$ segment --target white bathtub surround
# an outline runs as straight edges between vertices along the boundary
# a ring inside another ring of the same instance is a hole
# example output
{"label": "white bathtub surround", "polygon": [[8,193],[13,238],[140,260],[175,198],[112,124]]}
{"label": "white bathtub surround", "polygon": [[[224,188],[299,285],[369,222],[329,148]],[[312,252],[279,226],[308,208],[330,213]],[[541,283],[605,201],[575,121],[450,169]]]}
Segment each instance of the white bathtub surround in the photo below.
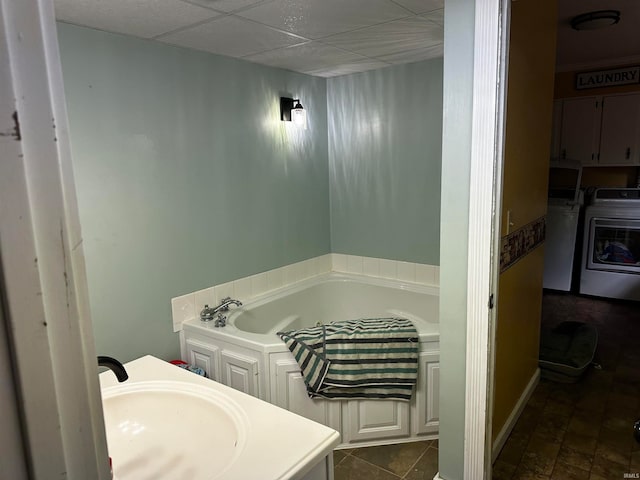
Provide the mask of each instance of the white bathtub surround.
{"label": "white bathtub surround", "polygon": [[277,289],[331,271],[331,255],[327,254],[264,272],[214,286],[171,299],[172,306],[173,332],[182,331],[182,323],[198,317],[205,305],[213,306],[218,305],[223,298],[229,297],[237,299],[243,302]]}
{"label": "white bathtub surround", "polygon": [[[181,334],[182,359],[203,368],[210,378],[340,431],[342,435],[342,448],[404,442],[437,438],[439,422],[439,287],[414,283],[333,272],[302,281],[246,302],[241,308],[229,312],[226,328],[216,328],[209,322],[194,320],[187,321]],[[318,322],[326,323],[336,320],[394,316],[407,318],[412,321],[419,334],[418,381],[410,402],[389,400],[311,400],[308,396],[299,365],[275,332],[314,326]],[[355,268],[365,261],[355,260]]]}
{"label": "white bathtub surround", "polygon": [[218,285],[177,297],[172,299],[173,331],[177,332],[182,330],[182,322],[197,318],[204,305],[218,305],[223,298],[230,297],[244,302],[272,291],[333,271],[396,280],[430,286],[439,286],[439,267],[423,264],[335,253],[324,255]]}
{"label": "white bathtub surround", "polygon": [[332,260],[332,271],[365,275],[374,277],[398,280],[405,282],[416,283],[423,285],[439,286],[439,266],[377,258],[340,254],[331,254]]}

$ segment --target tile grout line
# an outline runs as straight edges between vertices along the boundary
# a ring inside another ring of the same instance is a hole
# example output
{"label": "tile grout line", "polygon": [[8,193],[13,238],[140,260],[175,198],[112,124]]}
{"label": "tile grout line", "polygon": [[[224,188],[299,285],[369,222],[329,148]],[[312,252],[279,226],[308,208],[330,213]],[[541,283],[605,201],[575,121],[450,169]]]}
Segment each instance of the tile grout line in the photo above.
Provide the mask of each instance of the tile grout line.
{"label": "tile grout line", "polygon": [[352,455],[353,457],[366,463],[376,468],[392,475],[400,480],[402,480],[402,477],[384,468],[374,464],[364,459],[354,455]]}
{"label": "tile grout line", "polygon": [[428,451],[428,450],[432,448],[430,444],[425,450],[409,468],[401,478],[405,480],[406,477],[424,456]]}

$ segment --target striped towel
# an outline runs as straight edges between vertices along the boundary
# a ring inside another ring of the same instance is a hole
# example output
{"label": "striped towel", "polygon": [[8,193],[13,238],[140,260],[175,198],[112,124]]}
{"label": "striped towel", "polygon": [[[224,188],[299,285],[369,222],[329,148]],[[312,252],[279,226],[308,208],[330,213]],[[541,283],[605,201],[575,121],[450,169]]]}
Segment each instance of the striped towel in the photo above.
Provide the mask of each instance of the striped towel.
{"label": "striped towel", "polygon": [[409,320],[400,318],[373,318],[336,322],[305,329],[277,333],[293,354],[301,368],[309,396],[333,399],[381,399],[410,400],[413,387],[417,380],[419,340],[416,329]]}

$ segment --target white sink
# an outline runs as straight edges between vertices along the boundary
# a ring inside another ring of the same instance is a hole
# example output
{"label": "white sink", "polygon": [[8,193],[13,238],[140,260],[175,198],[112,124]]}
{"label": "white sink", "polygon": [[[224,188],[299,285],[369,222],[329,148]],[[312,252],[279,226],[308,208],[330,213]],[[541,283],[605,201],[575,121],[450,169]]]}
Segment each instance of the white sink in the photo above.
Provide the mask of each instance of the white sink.
{"label": "white sink", "polygon": [[243,410],[225,393],[197,384],[169,380],[125,383],[103,389],[102,396],[109,454],[113,462],[114,477],[118,480],[156,480],[160,478],[174,479],[209,480],[221,477],[237,460],[245,446],[249,422]]}

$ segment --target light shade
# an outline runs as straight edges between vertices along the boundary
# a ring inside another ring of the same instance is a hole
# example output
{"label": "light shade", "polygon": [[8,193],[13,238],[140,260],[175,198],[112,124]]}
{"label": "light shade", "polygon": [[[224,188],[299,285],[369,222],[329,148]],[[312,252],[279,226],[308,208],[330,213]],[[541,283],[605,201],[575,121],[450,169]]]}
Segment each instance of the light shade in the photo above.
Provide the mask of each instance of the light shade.
{"label": "light shade", "polygon": [[590,30],[602,28],[617,24],[620,20],[620,11],[616,10],[601,10],[586,13],[576,16],[571,21],[571,27],[576,30]]}
{"label": "light shade", "polygon": [[281,121],[293,121],[293,123],[306,129],[306,113],[299,99],[294,99],[286,97],[280,97],[280,103]]}
{"label": "light shade", "polygon": [[296,125],[306,128],[306,112],[301,104],[298,100],[296,105],[293,108],[291,112],[292,120]]}

